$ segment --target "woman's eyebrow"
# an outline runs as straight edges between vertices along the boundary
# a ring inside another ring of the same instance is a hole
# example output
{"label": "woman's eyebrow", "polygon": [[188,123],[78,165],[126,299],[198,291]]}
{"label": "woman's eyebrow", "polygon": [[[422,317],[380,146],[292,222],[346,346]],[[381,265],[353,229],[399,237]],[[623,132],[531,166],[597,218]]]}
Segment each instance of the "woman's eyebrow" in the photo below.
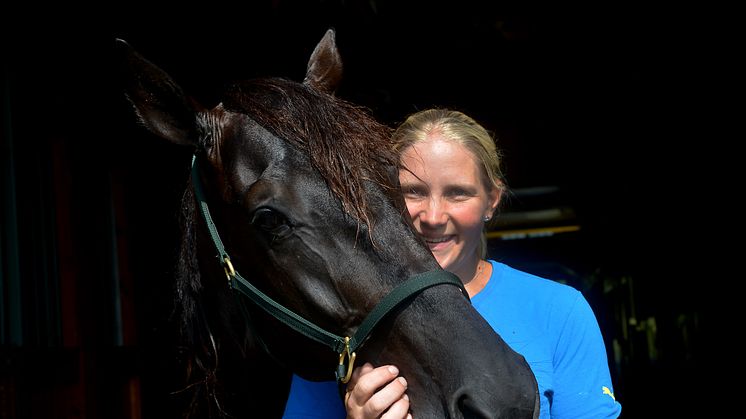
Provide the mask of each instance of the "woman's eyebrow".
{"label": "woman's eyebrow", "polygon": [[452,183],[453,184],[448,184],[444,186],[444,190],[463,190],[469,192],[476,192],[478,188],[474,185],[470,184]]}

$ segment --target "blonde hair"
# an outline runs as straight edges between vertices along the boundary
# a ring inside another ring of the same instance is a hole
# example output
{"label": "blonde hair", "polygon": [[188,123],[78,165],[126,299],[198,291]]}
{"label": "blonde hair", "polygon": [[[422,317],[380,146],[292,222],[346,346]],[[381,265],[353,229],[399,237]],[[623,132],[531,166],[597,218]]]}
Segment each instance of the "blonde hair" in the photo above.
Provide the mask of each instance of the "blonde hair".
{"label": "blonde hair", "polygon": [[[501,154],[497,148],[493,136],[481,125],[472,118],[459,111],[435,108],[420,111],[410,115],[395,131],[392,137],[394,150],[399,156],[407,148],[426,139],[433,133],[440,133],[444,139],[460,144],[470,151],[477,158],[481,165],[483,180],[487,186],[497,189],[500,194],[506,190],[506,185],[501,168]],[[482,258],[486,257],[487,246],[485,233],[483,231],[479,251]]]}

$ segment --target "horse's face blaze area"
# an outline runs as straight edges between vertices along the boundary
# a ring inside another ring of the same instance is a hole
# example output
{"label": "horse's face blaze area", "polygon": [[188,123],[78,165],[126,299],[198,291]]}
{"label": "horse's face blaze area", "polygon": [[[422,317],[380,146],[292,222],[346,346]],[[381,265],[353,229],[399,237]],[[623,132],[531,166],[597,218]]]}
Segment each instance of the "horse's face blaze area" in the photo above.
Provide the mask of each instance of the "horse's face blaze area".
{"label": "horse's face blaze area", "polygon": [[[199,181],[216,230],[237,273],[278,303],[324,329],[341,336],[352,336],[365,317],[391,290],[411,276],[440,268],[412,229],[397,186],[397,159],[390,147],[390,129],[371,118],[368,111],[333,95],[342,74],[341,59],[330,29],[312,52],[303,83],[276,78],[256,79],[231,85],[220,104],[209,111],[198,106],[167,73],[141,56],[124,41],[118,41],[125,90],[141,123],[150,131],[175,144],[192,148],[198,163],[183,201],[184,234],[176,285],[180,314],[195,349],[196,365],[217,370],[216,379],[238,383],[226,362],[244,362],[245,369],[264,376],[249,381],[262,383],[235,397],[236,405],[272,407],[281,413],[291,372],[313,380],[333,379],[339,354],[297,332],[227,286],[226,271],[195,198],[194,184]],[[408,381],[412,412],[418,417],[537,417],[538,409],[537,384],[524,358],[511,350],[474,309],[456,286],[433,286],[409,298],[379,322],[357,352],[357,363],[396,364]]]}

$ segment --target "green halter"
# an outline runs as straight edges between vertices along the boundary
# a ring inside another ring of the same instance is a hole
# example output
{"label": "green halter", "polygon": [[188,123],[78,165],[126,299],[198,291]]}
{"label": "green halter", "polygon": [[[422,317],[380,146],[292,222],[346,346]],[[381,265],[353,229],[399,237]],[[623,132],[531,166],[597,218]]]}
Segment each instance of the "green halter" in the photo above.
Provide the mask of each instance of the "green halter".
{"label": "green halter", "polygon": [[197,157],[195,153],[192,160],[192,181],[196,198],[222,265],[226,273],[231,288],[238,291],[266,312],[301,334],[329,347],[339,355],[339,364],[335,375],[339,382],[345,383],[349,381],[353,368],[356,355],[355,351],[361,346],[381,319],[408,298],[432,286],[443,284],[449,284],[459,287],[468,300],[468,295],[460,280],[456,275],[441,269],[421,273],[413,276],[395,288],[379,302],[358,327],[352,337],[342,337],[327,331],[300,316],[277,302],[259,290],[235,271],[220,238],[211,216],[199,178],[197,167]]}

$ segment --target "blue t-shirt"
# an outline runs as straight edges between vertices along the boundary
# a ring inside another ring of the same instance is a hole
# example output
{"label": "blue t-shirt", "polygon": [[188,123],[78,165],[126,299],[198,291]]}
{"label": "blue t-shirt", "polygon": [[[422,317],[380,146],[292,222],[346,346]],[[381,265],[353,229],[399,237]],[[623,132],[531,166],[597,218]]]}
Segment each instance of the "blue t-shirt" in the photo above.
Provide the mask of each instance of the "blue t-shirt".
{"label": "blue t-shirt", "polygon": [[[473,306],[501,336],[512,349],[524,356],[537,379],[541,401],[541,419],[573,418],[617,418],[622,407],[614,398],[604,343],[595,315],[583,295],[572,287],[517,270],[499,262],[491,261],[493,272],[485,288],[472,298]],[[335,382],[310,382],[294,375],[284,418],[345,418],[346,414]]]}

